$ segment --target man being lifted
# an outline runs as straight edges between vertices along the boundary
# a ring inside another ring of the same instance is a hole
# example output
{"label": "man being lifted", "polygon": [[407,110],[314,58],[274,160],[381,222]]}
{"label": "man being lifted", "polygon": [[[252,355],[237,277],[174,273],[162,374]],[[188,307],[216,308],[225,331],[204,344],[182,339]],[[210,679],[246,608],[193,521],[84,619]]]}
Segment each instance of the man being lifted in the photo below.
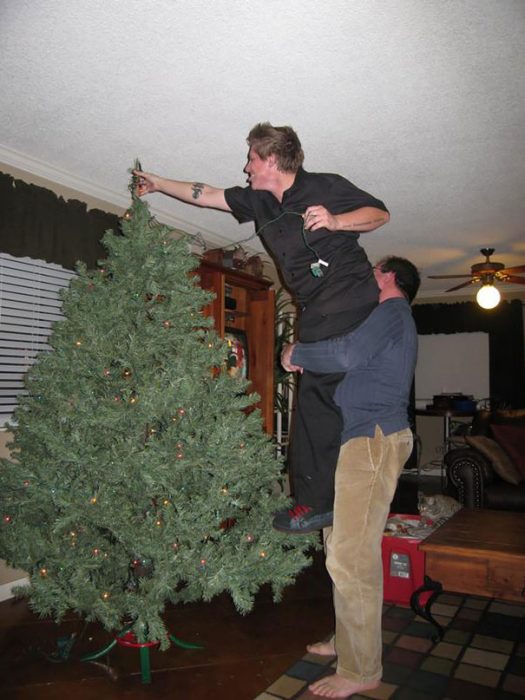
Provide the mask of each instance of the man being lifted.
{"label": "man being lifted", "polygon": [[[384,204],[339,175],[307,172],[302,167],[304,155],[298,136],[291,127],[260,123],[248,135],[249,154],[244,171],[248,177],[248,186],[222,189],[198,182],[186,182],[168,179],[147,172],[135,171],[139,179],[137,189],[139,195],[160,192],[190,204],[230,212],[241,222],[254,221],[263,243],[272,256],[297,305],[299,313],[298,338],[304,344],[345,334],[360,325],[378,303],[378,290],[369,261],[358,241],[360,233],[372,231],[389,221],[389,214]],[[341,442],[342,420],[338,406],[333,402],[333,394],[344,373],[338,372],[327,374],[305,371],[300,378],[290,457],[295,507],[275,516],[274,527],[289,532],[309,532],[330,525],[332,521],[335,469]]]}

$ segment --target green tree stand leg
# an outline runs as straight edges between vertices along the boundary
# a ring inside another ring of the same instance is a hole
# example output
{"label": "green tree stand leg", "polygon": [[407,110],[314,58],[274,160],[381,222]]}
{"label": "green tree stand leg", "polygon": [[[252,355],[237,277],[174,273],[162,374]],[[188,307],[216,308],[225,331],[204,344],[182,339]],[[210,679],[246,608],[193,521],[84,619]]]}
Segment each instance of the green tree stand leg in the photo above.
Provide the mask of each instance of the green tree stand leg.
{"label": "green tree stand leg", "polygon": [[[118,636],[104,647],[94,652],[83,655],[80,659],[81,661],[92,662],[109,653],[118,642],[123,646],[129,648],[138,648],[139,652],[141,676],[141,680],[143,684],[147,684],[151,683],[151,670],[150,647],[153,646],[151,643],[142,645],[138,642],[126,643],[119,642]],[[169,639],[178,647],[186,649],[203,649],[202,645],[186,642],[170,634]]]}
{"label": "green tree stand leg", "polygon": [[150,652],[149,647],[144,646],[139,648],[140,656],[141,678],[143,684],[151,683],[151,675],[150,656]]}
{"label": "green tree stand leg", "polygon": [[193,643],[185,642],[170,634],[169,639],[176,645],[182,648],[187,649],[201,649],[204,647],[201,645],[195,644]]}
{"label": "green tree stand leg", "polygon": [[117,643],[116,639],[111,641],[108,645],[97,651],[84,655],[79,659],[82,661],[93,661],[108,653]]}

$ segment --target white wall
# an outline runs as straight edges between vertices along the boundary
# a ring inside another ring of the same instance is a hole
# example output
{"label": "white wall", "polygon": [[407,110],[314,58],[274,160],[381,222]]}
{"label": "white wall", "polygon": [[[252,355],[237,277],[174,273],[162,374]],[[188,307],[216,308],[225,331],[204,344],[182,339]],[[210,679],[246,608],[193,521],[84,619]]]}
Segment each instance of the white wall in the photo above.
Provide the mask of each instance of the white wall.
{"label": "white wall", "polygon": [[[490,397],[489,344],[489,334],[481,332],[473,333],[431,334],[418,336],[419,348],[415,379],[416,408],[426,408],[427,404],[431,404],[434,396],[443,393],[460,393],[473,396],[476,401]],[[421,441],[420,464],[424,473],[437,474],[441,472],[437,463],[442,459],[444,448],[444,419],[439,416],[416,416],[416,431]],[[471,419],[467,418],[459,421],[468,423]]]}
{"label": "white wall", "polygon": [[425,408],[427,403],[431,403],[434,395],[441,394],[460,393],[473,396],[476,401],[490,397],[489,368],[489,334],[482,332],[469,333],[435,334],[422,335],[418,337],[419,348],[415,379],[416,408]]}

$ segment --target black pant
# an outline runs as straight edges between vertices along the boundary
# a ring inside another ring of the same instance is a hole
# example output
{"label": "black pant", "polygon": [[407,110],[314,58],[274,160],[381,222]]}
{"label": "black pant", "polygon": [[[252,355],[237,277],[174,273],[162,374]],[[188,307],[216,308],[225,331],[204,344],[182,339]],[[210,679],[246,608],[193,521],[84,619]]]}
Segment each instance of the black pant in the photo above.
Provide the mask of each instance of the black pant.
{"label": "black pant", "polygon": [[290,451],[292,487],[295,503],[309,506],[321,512],[333,511],[335,471],[341,442],[343,422],[339,407],[334,403],[333,396],[337,386],[344,376],[344,373],[322,374],[311,372],[305,370],[299,379],[298,391]]}

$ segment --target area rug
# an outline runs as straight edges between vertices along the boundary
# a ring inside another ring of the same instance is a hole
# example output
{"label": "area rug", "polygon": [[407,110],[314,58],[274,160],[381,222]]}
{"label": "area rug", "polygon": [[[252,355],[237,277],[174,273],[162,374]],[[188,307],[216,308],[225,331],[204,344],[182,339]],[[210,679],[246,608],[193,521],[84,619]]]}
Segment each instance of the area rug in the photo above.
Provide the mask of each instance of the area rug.
{"label": "area rug", "polygon": [[[383,612],[383,680],[379,688],[351,697],[390,700],[514,700],[525,697],[525,605],[508,603],[480,597],[442,594],[431,609],[437,622],[446,630],[441,642],[432,641],[434,627],[415,614],[410,608],[397,605],[385,604]],[[335,669],[335,658],[307,654],[254,700],[312,700],[317,697],[308,691],[308,684]]]}

